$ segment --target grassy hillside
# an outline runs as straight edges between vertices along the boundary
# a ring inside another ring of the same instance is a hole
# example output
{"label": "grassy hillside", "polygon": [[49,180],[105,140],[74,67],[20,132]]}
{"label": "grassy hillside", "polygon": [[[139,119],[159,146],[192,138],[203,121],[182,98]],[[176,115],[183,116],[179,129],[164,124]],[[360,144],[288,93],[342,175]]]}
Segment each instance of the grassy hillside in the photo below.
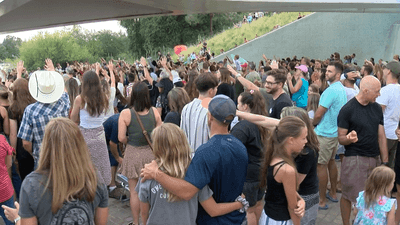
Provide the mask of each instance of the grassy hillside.
{"label": "grassy hillside", "polygon": [[[254,21],[250,24],[244,24],[239,28],[232,28],[221,33],[216,35],[210,39],[206,41],[211,51],[215,53],[215,56],[219,55],[221,49],[227,51],[235,47],[235,44],[240,45],[244,43],[244,37],[249,41],[255,38],[256,34],[259,36],[271,31],[275,25],[279,24],[281,26],[285,25],[293,21],[297,20],[299,12],[283,12],[285,13],[276,14],[270,17],[265,16],[258,20]],[[193,52],[199,52],[201,48],[201,45],[197,46],[193,46],[189,47],[187,51],[182,52],[181,54],[185,54],[185,58],[189,54]],[[301,12],[302,15],[306,15],[311,14],[311,12]],[[172,57],[175,62],[177,59],[177,55],[173,55]]]}

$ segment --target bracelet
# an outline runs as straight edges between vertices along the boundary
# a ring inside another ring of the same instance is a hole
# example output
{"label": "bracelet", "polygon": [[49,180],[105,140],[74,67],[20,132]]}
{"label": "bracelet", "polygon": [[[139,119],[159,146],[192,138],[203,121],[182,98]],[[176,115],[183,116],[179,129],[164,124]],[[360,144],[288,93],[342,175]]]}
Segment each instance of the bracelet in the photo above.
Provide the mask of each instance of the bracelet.
{"label": "bracelet", "polygon": [[14,220],[14,224],[15,224],[22,218],[20,216]]}
{"label": "bracelet", "polygon": [[234,201],[240,202],[243,206],[240,210],[239,208],[239,212],[244,213],[246,212],[249,207],[249,202],[244,198],[240,195],[236,198],[236,200]]}

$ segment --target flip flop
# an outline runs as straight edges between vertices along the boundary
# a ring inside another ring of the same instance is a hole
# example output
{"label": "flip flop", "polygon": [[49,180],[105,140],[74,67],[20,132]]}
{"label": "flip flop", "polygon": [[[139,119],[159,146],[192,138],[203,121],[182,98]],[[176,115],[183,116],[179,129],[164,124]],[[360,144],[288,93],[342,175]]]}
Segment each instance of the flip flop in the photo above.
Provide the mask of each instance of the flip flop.
{"label": "flip flop", "polygon": [[336,197],[336,199],[330,196],[330,192],[329,191],[326,195],[326,198],[330,200],[332,202],[337,203],[339,201]]}
{"label": "flip flop", "polygon": [[329,208],[327,204],[324,204],[326,205],[322,207],[320,206],[319,205],[319,210],[328,210]]}

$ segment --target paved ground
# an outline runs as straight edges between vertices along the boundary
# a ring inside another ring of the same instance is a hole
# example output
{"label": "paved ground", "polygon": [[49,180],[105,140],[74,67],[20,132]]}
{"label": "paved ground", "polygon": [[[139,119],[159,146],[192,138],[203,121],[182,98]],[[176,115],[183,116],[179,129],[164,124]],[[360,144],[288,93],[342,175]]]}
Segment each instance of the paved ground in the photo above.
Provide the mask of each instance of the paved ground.
{"label": "paved ground", "polygon": [[[116,199],[110,198],[109,201],[109,208],[108,225],[125,225],[133,221],[130,209],[129,201],[122,202]],[[317,225],[342,225],[339,203],[328,202],[329,208],[328,210],[323,210],[319,211],[317,221]],[[0,218],[0,225],[4,225],[4,223]],[[340,166],[340,162],[337,162],[338,167]],[[338,193],[338,198],[342,197]]]}
{"label": "paved ground", "polygon": [[[125,225],[132,221],[132,218],[130,208],[129,201],[125,202],[122,202],[118,200],[110,198],[109,203],[109,210],[108,225]],[[317,225],[342,225],[340,213],[339,203],[333,203],[329,202],[329,209],[325,211],[319,211],[317,221]],[[0,225],[4,225],[4,221],[0,220]],[[337,196],[340,197],[340,194]]]}

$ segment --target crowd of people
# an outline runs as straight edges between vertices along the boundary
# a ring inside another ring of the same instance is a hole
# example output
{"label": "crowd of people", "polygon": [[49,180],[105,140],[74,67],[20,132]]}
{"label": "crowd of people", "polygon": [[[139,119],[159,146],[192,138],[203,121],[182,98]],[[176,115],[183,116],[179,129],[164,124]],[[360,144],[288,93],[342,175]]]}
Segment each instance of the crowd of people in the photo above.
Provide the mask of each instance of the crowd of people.
{"label": "crowd of people", "polygon": [[[115,180],[118,173],[127,178],[130,192],[128,196],[133,220],[130,224],[292,224],[316,224],[318,210],[327,210],[331,204],[340,204],[343,224],[348,225],[353,211],[356,224],[399,224],[400,212],[395,212],[400,199],[400,156],[396,158],[400,131],[400,63],[397,56],[390,62],[366,60],[362,66],[358,66],[354,54],[342,61],[338,52],[325,60],[302,58],[269,59],[264,55],[258,66],[253,62],[241,63],[239,56],[213,63],[204,51],[199,59],[176,63],[161,54],[157,60],[141,59],[132,64],[120,60],[107,62],[103,58],[100,63],[72,62],[64,68],[47,58],[43,70],[27,72],[21,60],[0,88],[0,213],[6,224],[59,224],[63,223],[92,224],[106,224],[108,216],[108,198],[120,198],[121,185]],[[336,164],[340,160],[340,177]],[[340,200],[337,193],[342,193]]]}

